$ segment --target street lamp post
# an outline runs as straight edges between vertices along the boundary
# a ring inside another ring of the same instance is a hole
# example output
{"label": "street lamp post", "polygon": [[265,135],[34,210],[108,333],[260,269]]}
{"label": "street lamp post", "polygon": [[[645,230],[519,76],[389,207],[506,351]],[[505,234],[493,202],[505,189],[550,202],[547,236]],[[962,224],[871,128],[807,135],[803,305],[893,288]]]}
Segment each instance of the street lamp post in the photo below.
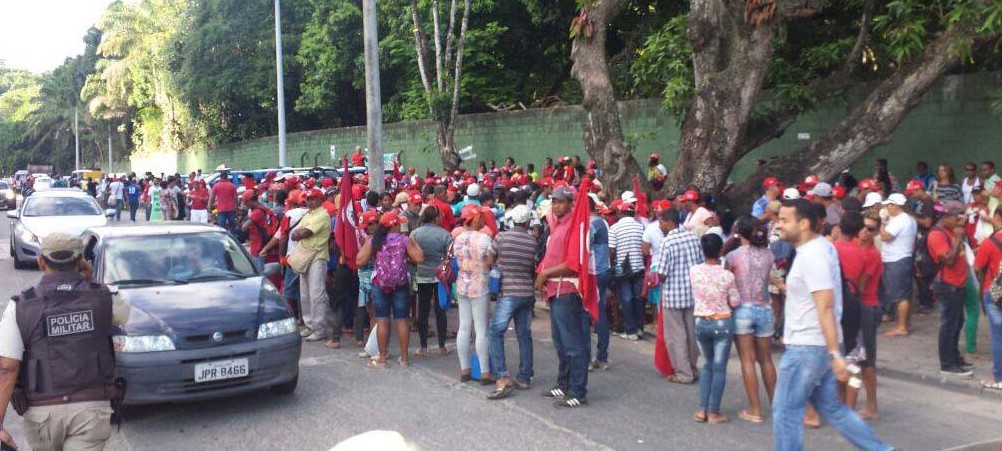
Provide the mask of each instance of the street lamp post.
{"label": "street lamp post", "polygon": [[279,159],[278,163],[279,167],[286,167],[286,135],[285,112],[283,61],[282,49],[281,26],[280,0],[275,0],[275,35],[276,57],[277,87],[278,119],[278,127]]}
{"label": "street lamp post", "polygon": [[363,0],[364,61],[365,65],[367,125],[367,141],[369,152],[369,189],[381,193],[385,190],[383,160],[381,108],[379,65],[379,57],[376,0]]}

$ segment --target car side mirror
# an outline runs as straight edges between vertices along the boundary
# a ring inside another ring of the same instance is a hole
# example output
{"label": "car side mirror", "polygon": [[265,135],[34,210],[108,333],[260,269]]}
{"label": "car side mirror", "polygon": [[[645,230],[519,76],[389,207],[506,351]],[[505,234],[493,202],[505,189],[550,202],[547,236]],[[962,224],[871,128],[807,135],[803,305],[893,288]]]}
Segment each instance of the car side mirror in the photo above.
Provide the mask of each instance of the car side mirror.
{"label": "car side mirror", "polygon": [[105,216],[109,218],[115,216],[116,212],[116,210],[114,209],[106,209],[104,213]]}
{"label": "car side mirror", "polygon": [[263,266],[262,272],[265,278],[270,278],[281,273],[281,267],[279,263],[268,263]]}
{"label": "car side mirror", "polygon": [[12,219],[18,219],[18,211],[16,210],[8,210],[6,213],[7,218]]}

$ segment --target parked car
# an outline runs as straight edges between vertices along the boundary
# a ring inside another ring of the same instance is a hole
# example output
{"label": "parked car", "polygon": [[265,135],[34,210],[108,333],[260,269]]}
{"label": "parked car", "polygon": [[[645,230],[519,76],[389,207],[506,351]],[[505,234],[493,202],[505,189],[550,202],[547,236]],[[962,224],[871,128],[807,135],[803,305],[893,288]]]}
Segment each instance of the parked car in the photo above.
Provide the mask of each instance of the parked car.
{"label": "parked car", "polygon": [[6,180],[0,180],[0,205],[4,210],[8,210],[16,208],[16,192],[11,182]]}
{"label": "parked car", "polygon": [[22,200],[20,207],[16,210],[7,211],[7,216],[10,220],[10,254],[14,261],[14,269],[24,269],[36,262],[40,251],[40,241],[54,231],[79,234],[89,227],[104,226],[107,222],[107,217],[114,214],[114,210],[103,211],[94,199],[81,190],[53,188],[49,190],[35,192]]}
{"label": "parked car", "polygon": [[257,267],[244,248],[222,229],[214,226],[186,223],[156,223],[125,226],[91,228],[84,233],[85,257],[93,263],[94,279],[107,285],[131,305],[131,317],[113,337],[116,357],[116,378],[125,382],[126,402],[133,404],[190,401],[235,395],[265,389],[278,393],[291,393],[297,388],[302,341],[294,314],[261,269]]}

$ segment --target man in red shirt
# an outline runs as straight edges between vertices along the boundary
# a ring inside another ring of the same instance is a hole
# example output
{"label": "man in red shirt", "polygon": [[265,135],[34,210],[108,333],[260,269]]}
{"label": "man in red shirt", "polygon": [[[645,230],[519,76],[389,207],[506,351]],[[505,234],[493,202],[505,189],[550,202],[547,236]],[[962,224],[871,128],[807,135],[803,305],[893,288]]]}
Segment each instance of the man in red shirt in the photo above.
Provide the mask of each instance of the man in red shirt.
{"label": "man in red shirt", "polygon": [[355,150],[351,158],[353,166],[358,167],[365,166],[365,157],[360,146],[356,146]]}
{"label": "man in red shirt", "polygon": [[445,230],[450,231],[455,227],[455,221],[451,206],[446,201],[448,194],[446,187],[439,185],[434,188],[434,196],[429,204],[436,207],[440,214],[442,223],[441,224]]}
{"label": "man in red shirt", "polygon": [[965,221],[965,207],[960,201],[950,201],[943,202],[943,212],[928,236],[927,243],[928,252],[939,268],[932,288],[940,305],[941,317],[938,346],[941,374],[966,377],[971,375],[973,367],[964,360],[959,350],[959,338],[964,322],[964,313],[968,272],[967,260],[964,255]]}
{"label": "man in red shirt", "polygon": [[[877,349],[877,330],[883,314],[878,293],[884,268],[880,252],[874,244],[875,237],[880,233],[881,221],[878,215],[868,215],[864,216],[864,226],[859,233],[858,244],[863,252],[863,275],[860,320],[860,328],[862,332],[864,348],[866,352],[866,358],[858,363],[862,370],[862,379],[866,394],[866,405],[858,412],[863,419],[874,419],[879,418],[876,393],[877,385],[875,368]],[[849,387],[847,391],[847,403],[851,408],[855,408],[858,389]]]}
{"label": "man in red shirt", "polygon": [[251,256],[258,260],[262,269],[265,262],[265,255],[261,254],[262,247],[270,241],[271,237],[268,231],[268,225],[269,211],[260,205],[256,192],[252,190],[243,193],[242,199],[243,203],[247,208],[247,218],[241,226],[241,230],[248,232],[248,241],[250,245],[250,252]]}
{"label": "man in red shirt", "polygon": [[222,172],[216,184],[211,188],[208,204],[209,209],[216,209],[217,224],[222,228],[228,231],[232,231],[236,225],[236,202],[237,198],[236,187],[230,182],[228,172]]}
{"label": "man in red shirt", "polygon": [[198,180],[192,181],[192,188],[188,194],[190,201],[191,214],[190,218],[192,222],[208,223],[208,212],[207,208],[210,194],[203,181]]}
{"label": "man in red shirt", "polygon": [[990,288],[993,282],[998,276],[1002,259],[1002,208],[996,208],[992,215],[992,223],[996,231],[993,235],[980,246],[976,254],[974,265],[975,272],[982,275],[982,294],[984,306],[988,319],[990,331],[993,363],[992,374],[992,380],[981,381],[985,388],[996,390],[1002,390],[1002,310],[992,297],[990,292]]}
{"label": "man in red shirt", "polygon": [[545,254],[538,268],[535,288],[545,292],[550,305],[551,325],[553,340],[558,356],[560,369],[556,386],[542,395],[555,399],[555,407],[579,407],[586,404],[588,369],[590,362],[590,348],[589,317],[586,313],[577,286],[577,274],[564,263],[568,235],[573,224],[571,211],[575,193],[567,186],[556,188],[551,196],[550,213],[547,218],[551,228]]}

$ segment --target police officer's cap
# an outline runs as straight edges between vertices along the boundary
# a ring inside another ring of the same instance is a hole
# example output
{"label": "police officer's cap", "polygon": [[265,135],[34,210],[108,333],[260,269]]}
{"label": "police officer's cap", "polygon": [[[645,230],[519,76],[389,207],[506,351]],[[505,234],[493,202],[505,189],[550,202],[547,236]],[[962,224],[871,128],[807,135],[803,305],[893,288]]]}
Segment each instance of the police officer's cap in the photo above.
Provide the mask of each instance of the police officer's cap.
{"label": "police officer's cap", "polygon": [[80,256],[83,250],[83,240],[78,236],[59,232],[55,232],[42,239],[41,248],[41,253],[46,259],[55,263],[68,263]]}

